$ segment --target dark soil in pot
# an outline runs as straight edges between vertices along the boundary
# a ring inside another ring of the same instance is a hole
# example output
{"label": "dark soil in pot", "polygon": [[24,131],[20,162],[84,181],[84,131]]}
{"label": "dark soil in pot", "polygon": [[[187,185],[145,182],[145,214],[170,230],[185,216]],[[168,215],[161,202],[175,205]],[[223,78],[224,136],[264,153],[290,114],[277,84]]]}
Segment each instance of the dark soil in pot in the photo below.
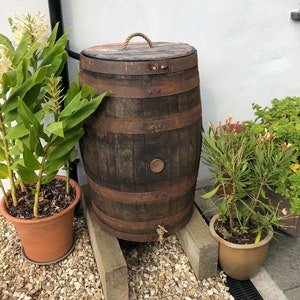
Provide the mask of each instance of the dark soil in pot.
{"label": "dark soil in pot", "polygon": [[[228,218],[227,220],[218,219],[215,223],[215,230],[217,233],[219,235],[225,240],[232,243],[237,244],[253,244],[255,241],[257,234],[256,229],[257,231],[258,226],[256,222],[251,220],[248,224],[248,228],[247,232],[243,232],[237,219],[233,219],[234,228],[236,228],[235,232],[231,232]],[[263,230],[262,236],[261,239],[264,239],[267,235],[267,231]]]}
{"label": "dark soil in pot", "polygon": [[[65,181],[59,179],[55,179],[48,183],[42,185],[40,194],[39,209],[39,216],[36,218],[44,218],[56,214],[65,209],[74,201],[75,197],[75,189],[70,186],[70,193],[66,195],[66,185]],[[10,196],[8,200],[10,205],[8,209],[9,214],[15,217],[23,219],[36,219],[33,215],[33,210],[34,196],[31,192],[27,195],[19,189],[18,193],[18,197],[19,201],[18,205],[14,207]],[[35,188],[33,185],[27,184],[28,191]]]}

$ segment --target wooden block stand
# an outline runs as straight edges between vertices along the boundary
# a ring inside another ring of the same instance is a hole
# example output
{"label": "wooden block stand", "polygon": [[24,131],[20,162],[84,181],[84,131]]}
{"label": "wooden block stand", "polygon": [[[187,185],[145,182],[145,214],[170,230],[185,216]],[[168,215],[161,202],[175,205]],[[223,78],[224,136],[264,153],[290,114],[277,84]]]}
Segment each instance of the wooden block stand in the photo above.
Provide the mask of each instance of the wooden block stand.
{"label": "wooden block stand", "polygon": [[181,230],[176,234],[180,242],[183,249],[187,256],[195,274],[198,280],[201,280],[209,277],[216,276],[217,272],[218,254],[218,243],[214,240],[209,231],[206,223],[199,212],[195,206],[194,207],[193,214],[188,224]]}
{"label": "wooden block stand", "polygon": [[98,270],[101,280],[105,298],[107,300],[117,300],[115,299],[125,300],[129,300],[128,279],[128,274],[127,265],[118,241],[118,239],[107,233],[102,230],[97,223],[95,214],[91,207],[91,203],[89,195],[89,187],[87,186],[82,187],[83,195],[82,199],[83,201],[83,206],[92,246]]}
{"label": "wooden block stand", "polygon": [[[129,300],[128,277],[128,272],[126,262],[119,244],[118,239],[104,232],[97,223],[95,214],[91,208],[91,203],[88,186],[82,186],[83,196],[83,206],[93,250],[101,280],[105,298],[107,300],[114,300],[118,299]],[[217,275],[218,248],[218,244],[211,236],[209,232],[208,227],[198,210],[194,206],[193,214],[190,221],[182,230],[176,234],[188,258],[196,276],[199,280]]]}

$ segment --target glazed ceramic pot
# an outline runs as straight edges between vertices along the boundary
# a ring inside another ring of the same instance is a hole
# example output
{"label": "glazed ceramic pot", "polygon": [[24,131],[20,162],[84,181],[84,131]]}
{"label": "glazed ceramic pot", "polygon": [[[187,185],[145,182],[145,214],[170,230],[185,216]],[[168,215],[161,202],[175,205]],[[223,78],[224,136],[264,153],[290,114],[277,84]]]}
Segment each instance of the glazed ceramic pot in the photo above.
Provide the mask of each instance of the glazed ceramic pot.
{"label": "glazed ceramic pot", "polygon": [[262,240],[257,244],[235,244],[227,241],[222,238],[216,233],[215,228],[215,223],[219,217],[219,215],[215,215],[211,220],[209,226],[210,231],[215,240],[219,242],[219,263],[224,272],[231,277],[238,280],[246,280],[252,277],[257,274],[264,262],[268,252],[269,244],[273,236],[273,230],[270,230],[266,238]]}
{"label": "glazed ceramic pot", "polygon": [[[30,220],[17,218],[10,215],[7,211],[4,199],[3,197],[0,201],[0,210],[2,214],[6,219],[11,221],[14,225],[23,246],[22,250],[25,257],[32,262],[38,264],[49,264],[57,262],[65,258],[73,249],[74,242],[73,235],[73,222],[75,206],[79,202],[81,195],[81,190],[79,184],[70,178],[70,183],[75,189],[76,193],[76,197],[70,206],[55,215],[43,218]],[[66,180],[66,176],[57,176],[54,178]]]}

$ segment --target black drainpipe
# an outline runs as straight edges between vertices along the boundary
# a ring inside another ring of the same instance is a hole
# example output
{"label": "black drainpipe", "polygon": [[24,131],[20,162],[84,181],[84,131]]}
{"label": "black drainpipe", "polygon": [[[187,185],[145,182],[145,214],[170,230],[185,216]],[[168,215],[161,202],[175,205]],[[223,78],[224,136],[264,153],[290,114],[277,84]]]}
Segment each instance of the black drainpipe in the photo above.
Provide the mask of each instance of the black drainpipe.
{"label": "black drainpipe", "polygon": [[[61,1],[59,0],[48,0],[49,13],[50,17],[51,28],[53,29],[55,25],[59,22],[59,26],[57,34],[57,38],[59,38],[63,35],[64,31],[63,26],[63,17],[61,5]],[[69,87],[69,80],[67,64],[66,64],[63,70],[61,75],[62,77],[62,85],[65,92]],[[77,164],[80,160],[78,159],[71,163],[70,164],[70,177],[76,181],[78,182],[78,179]],[[67,51],[70,57],[79,60],[79,54],[69,50],[69,48],[67,45]]]}

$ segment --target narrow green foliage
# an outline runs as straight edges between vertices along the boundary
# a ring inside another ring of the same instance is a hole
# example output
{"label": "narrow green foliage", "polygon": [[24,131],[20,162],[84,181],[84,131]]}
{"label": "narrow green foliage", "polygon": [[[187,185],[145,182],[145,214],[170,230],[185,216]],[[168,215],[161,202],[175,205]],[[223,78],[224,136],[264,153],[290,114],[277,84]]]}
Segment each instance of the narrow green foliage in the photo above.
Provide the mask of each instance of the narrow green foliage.
{"label": "narrow green foliage", "polygon": [[[284,143],[279,145],[275,135],[270,133],[265,127],[262,131],[256,123],[249,121],[242,125],[231,123],[231,119],[228,119],[224,125],[219,124],[219,126],[215,128],[210,124],[208,132],[203,134],[203,153],[202,157],[203,161],[210,169],[215,186],[211,191],[201,197],[208,198],[219,193],[221,200],[218,205],[219,213],[223,219],[228,219],[230,224],[231,232],[237,231],[246,232],[250,229],[249,222],[254,221],[258,224],[256,232],[257,236],[256,243],[260,240],[264,228],[268,229],[270,225],[274,225],[279,226],[281,218],[278,212],[278,208],[272,206],[261,201],[261,199],[267,199],[267,191],[274,189],[280,183],[282,171],[288,169],[290,162],[295,154],[295,149]],[[240,225],[238,230],[233,220],[237,220]]]}

